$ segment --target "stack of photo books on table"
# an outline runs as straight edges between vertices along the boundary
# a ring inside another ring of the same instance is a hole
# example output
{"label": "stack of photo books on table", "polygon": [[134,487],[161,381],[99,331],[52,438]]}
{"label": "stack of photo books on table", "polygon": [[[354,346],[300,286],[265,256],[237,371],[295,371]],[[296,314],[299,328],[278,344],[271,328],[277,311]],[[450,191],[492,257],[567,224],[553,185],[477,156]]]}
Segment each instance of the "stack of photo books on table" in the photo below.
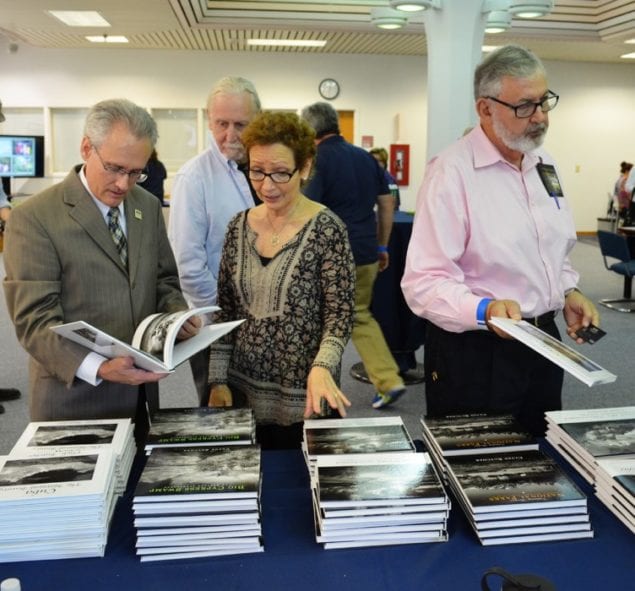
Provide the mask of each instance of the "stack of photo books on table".
{"label": "stack of photo books on table", "polygon": [[447,540],[447,520],[450,503],[428,455],[416,452],[414,444],[400,417],[308,420],[304,424],[303,451],[309,471],[313,498],[316,539],[328,549],[441,541]]}
{"label": "stack of photo books on table", "polygon": [[438,542],[447,540],[447,519],[450,507],[450,502],[427,453],[374,453],[321,456],[316,459],[315,473],[311,481],[317,542],[324,543],[324,549]]}
{"label": "stack of photo books on table", "polygon": [[482,545],[508,544],[593,537],[587,506],[587,498],[569,477],[551,457],[539,450],[527,450],[446,457],[450,486]]}
{"label": "stack of photo books on table", "polygon": [[632,532],[635,528],[635,406],[606,408],[554,411],[547,412],[547,440],[595,489],[596,495]]}
{"label": "stack of photo books on table", "polygon": [[598,470],[595,488],[596,495],[602,502],[631,532],[635,534],[635,457],[626,458],[616,458],[598,459]]}
{"label": "stack of photo books on table", "polygon": [[447,469],[444,458],[459,455],[493,453],[513,450],[517,451],[538,449],[538,441],[520,425],[511,414],[474,413],[447,415],[433,418],[429,417],[421,418],[423,440],[444,482],[447,482]]}
{"label": "stack of photo books on table", "polygon": [[252,409],[244,408],[202,407],[161,409],[152,414],[150,428],[146,440],[145,450],[147,455],[154,449],[164,447],[195,446],[214,446],[251,445],[256,443],[255,428],[255,418]]}
{"label": "stack of photo books on table", "polygon": [[260,510],[261,470],[261,453],[258,445],[206,446],[153,448],[142,473],[133,497],[134,524],[137,530],[136,551],[142,561],[172,560],[258,552],[263,550]]}
{"label": "stack of photo books on table", "polygon": [[519,425],[511,415],[488,413],[471,413],[422,418],[423,438],[435,463],[464,511],[472,527],[483,545],[505,544],[586,537],[592,537],[586,498],[553,460],[538,449],[538,441]]}
{"label": "stack of photo books on table", "polygon": [[33,422],[29,423],[12,449],[11,454],[18,453],[26,457],[38,457],[71,455],[90,452],[105,448],[111,448],[115,457],[115,493],[121,495],[125,491],[137,448],[134,439],[134,425],[129,418],[114,419],[74,420]]}
{"label": "stack of photo books on table", "polygon": [[89,452],[45,452],[41,458],[35,452],[23,453],[17,450],[0,459],[0,562],[43,560],[103,556],[105,551],[110,523],[117,497],[115,491],[116,475],[115,471],[116,455],[107,445]]}

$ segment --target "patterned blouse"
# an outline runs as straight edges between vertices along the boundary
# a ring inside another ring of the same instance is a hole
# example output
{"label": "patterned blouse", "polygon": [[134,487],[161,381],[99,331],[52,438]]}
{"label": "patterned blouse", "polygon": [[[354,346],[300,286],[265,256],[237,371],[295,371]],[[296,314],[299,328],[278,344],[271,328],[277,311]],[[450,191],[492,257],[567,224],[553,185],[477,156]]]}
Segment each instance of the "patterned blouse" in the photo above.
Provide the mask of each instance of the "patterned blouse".
{"label": "patterned blouse", "polygon": [[263,262],[255,246],[257,235],[247,223],[247,212],[242,212],[233,218],[226,233],[218,280],[218,304],[221,309],[215,316],[215,322],[246,318],[245,322],[225,337],[211,346],[209,383],[227,383],[234,394],[241,392],[254,410],[257,422],[263,424],[289,425],[303,420],[306,400],[307,377],[313,366],[327,367],[339,385],[342,353],[351,333],[354,315],[355,268],[345,226],[333,212],[325,208],[312,217],[268,262]]}

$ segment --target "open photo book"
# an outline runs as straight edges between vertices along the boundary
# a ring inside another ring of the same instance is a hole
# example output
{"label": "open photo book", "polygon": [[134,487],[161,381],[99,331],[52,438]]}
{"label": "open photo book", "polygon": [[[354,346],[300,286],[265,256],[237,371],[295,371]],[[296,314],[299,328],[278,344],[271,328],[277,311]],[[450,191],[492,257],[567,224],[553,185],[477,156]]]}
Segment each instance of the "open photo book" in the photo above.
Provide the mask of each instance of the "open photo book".
{"label": "open photo book", "polygon": [[107,358],[130,356],[138,368],[159,373],[171,373],[179,365],[245,321],[241,320],[202,326],[197,334],[188,339],[177,342],[177,336],[180,329],[187,320],[194,316],[202,316],[219,310],[218,306],[207,306],[171,313],[158,313],[147,316],[137,327],[131,345],[121,341],[83,321],[77,321],[56,326],[51,328],[54,332]]}
{"label": "open photo book", "polygon": [[546,333],[539,328],[523,320],[517,321],[509,318],[493,317],[488,322],[515,338],[564,369],[589,386],[610,383],[616,380],[617,376],[602,367],[579,352]]}

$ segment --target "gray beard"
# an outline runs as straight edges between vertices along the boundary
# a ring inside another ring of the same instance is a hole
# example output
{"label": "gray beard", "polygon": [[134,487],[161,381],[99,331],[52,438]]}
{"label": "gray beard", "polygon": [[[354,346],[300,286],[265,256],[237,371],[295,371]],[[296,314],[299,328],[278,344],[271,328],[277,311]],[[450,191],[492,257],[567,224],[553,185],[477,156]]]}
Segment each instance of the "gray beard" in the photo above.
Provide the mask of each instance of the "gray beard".
{"label": "gray beard", "polygon": [[[537,124],[529,128],[520,136],[515,136],[504,127],[495,116],[492,123],[495,133],[506,147],[512,150],[525,153],[533,150],[541,146],[546,135],[547,127],[545,124]],[[541,130],[538,136],[528,134],[537,130]]]}

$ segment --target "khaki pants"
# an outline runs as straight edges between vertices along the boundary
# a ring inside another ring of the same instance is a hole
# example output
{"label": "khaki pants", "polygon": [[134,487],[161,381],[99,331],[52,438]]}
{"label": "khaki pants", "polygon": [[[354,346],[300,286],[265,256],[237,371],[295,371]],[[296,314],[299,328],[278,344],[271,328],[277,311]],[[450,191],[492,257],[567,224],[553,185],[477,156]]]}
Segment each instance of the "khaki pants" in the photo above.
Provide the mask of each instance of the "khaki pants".
{"label": "khaki pants", "polygon": [[393,389],[403,387],[403,381],[399,374],[399,369],[387,345],[380,327],[370,312],[370,306],[372,298],[373,287],[378,271],[378,263],[367,265],[356,266],[355,319],[352,334],[352,340],[364,365],[367,375],[377,391],[384,394]]}

